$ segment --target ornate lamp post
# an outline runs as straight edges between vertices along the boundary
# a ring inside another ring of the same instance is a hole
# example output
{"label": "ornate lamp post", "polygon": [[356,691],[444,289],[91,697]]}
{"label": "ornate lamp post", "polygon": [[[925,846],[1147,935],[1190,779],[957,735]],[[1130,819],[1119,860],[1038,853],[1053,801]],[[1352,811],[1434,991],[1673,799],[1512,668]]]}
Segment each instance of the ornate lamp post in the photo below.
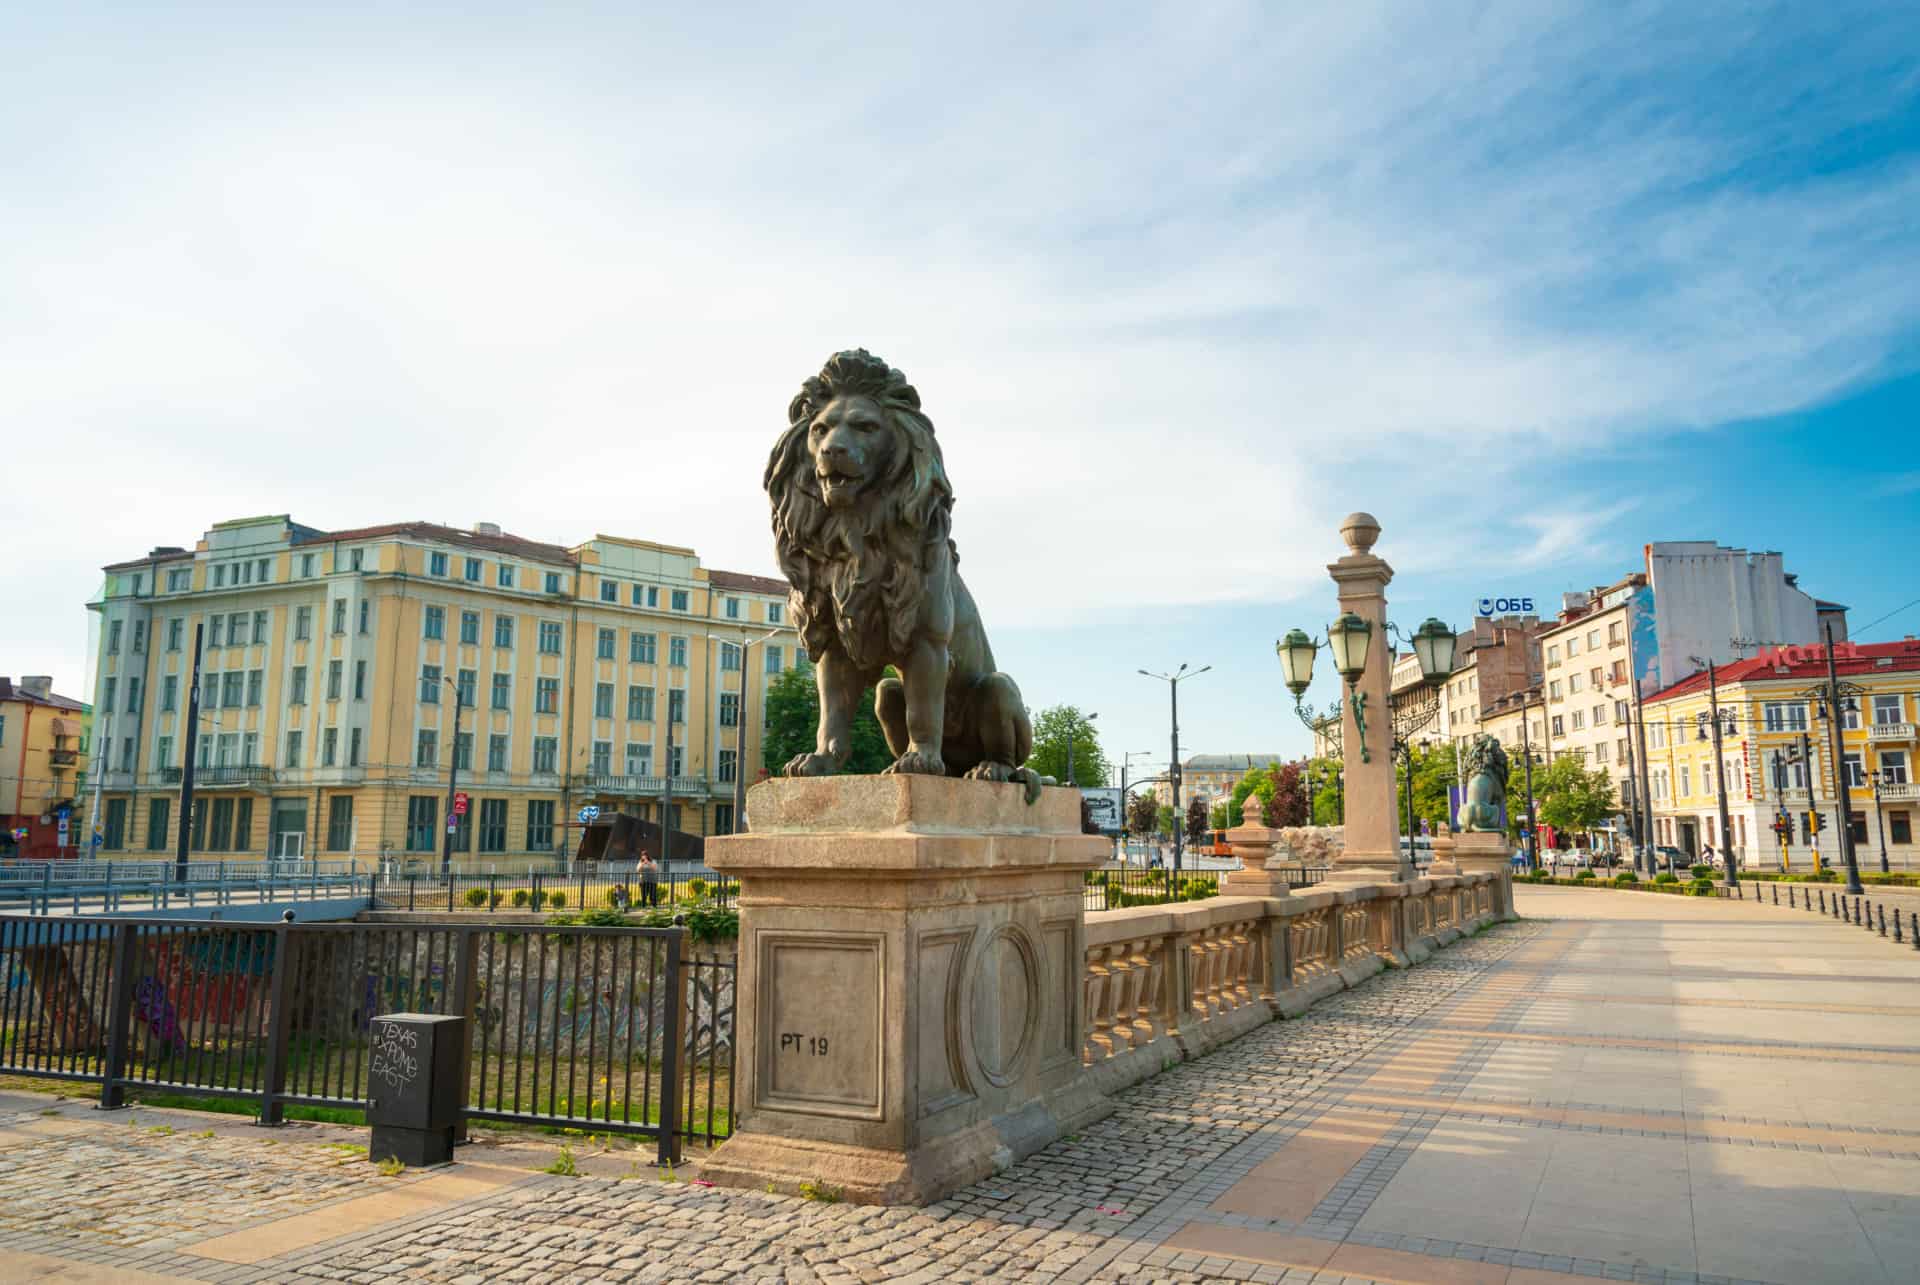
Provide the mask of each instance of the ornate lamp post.
{"label": "ornate lamp post", "polygon": [[1890,873],[1890,864],[1886,846],[1886,834],[1881,792],[1882,772],[1878,767],[1868,772],[1875,805],[1876,824],[1879,840],[1879,852],[1880,868],[1882,873]]}
{"label": "ornate lamp post", "polygon": [[1180,774],[1177,693],[1179,681],[1196,677],[1210,670],[1210,664],[1194,670],[1184,663],[1172,674],[1159,674],[1140,669],[1139,674],[1168,682],[1170,691],[1171,758],[1169,765],[1169,774],[1174,810],[1174,851],[1173,876],[1177,880],[1181,869],[1182,843],[1184,828],[1184,818],[1179,812]]}

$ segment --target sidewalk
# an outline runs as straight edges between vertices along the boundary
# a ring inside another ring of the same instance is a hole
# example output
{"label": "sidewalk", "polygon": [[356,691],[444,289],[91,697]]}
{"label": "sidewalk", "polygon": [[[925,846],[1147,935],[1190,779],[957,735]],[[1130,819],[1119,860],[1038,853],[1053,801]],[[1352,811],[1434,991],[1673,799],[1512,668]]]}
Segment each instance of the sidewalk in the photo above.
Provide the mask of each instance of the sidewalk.
{"label": "sidewalk", "polygon": [[361,1160],[364,1132],[329,1125],[263,1130],[237,1118],[139,1110],[136,1119],[20,1093],[0,1095],[0,1280],[915,1280],[1492,1282],[1519,1285],[1600,1278],[1651,1281],[1913,1281],[1920,1266],[1920,953],[1827,919],[1745,903],[1522,885],[1516,892],[1525,923],[1497,928],[1136,1087],[1108,1120],[929,1210],[883,1210],[698,1186],[690,1166],[664,1181],[640,1151],[596,1157],[576,1138],[582,1177],[542,1174],[561,1140],[463,1149],[463,1164],[383,1179]]}

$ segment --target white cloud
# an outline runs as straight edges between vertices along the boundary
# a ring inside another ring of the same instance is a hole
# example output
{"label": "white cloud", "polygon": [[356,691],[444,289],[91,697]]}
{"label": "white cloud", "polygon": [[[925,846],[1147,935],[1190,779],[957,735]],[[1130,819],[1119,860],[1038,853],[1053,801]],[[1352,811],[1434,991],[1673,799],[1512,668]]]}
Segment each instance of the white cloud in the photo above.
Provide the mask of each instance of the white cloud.
{"label": "white cloud", "polygon": [[[1918,170],[1906,162],[1793,181],[1764,171],[1769,156],[1910,103],[1915,90],[1871,75],[1882,33],[1863,19],[1801,57],[1791,14],[1586,20],[1547,8],[1459,15],[1380,5],[1301,10],[1225,5],[1047,14],[836,15],[837,27],[776,10],[676,26],[628,13],[584,14],[568,27],[311,13],[236,29],[231,16],[112,31],[49,25],[18,45],[38,55],[0,96],[16,201],[0,220],[0,412],[15,468],[84,484],[25,493],[2,521],[39,556],[8,571],[8,597],[57,605],[0,624],[17,668],[77,667],[79,607],[100,563],[193,538],[215,519],[270,510],[325,526],[422,517],[570,542],[603,530],[694,543],[711,565],[770,569],[759,469],[794,385],[832,348],[863,343],[906,369],[939,426],[960,499],[956,530],[970,581],[994,618],[1026,622],[1110,605],[1112,588],[1074,570],[1091,545],[1111,549],[1167,602],[1281,598],[1317,582],[1338,516],[1357,506],[1430,516],[1402,574],[1501,536],[1472,504],[1539,451],[1595,447],[1655,427],[1704,426],[1808,403],[1876,369],[1916,314]],[[1530,564],[1584,548],[1623,508],[1582,506],[1521,522]]]}

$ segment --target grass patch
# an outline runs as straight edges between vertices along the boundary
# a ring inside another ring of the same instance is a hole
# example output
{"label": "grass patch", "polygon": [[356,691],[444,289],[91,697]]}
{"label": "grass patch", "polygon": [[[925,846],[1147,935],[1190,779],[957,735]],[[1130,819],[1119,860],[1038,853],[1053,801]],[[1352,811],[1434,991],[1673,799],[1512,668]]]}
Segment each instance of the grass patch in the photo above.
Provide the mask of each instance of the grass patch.
{"label": "grass patch", "polygon": [[561,1176],[578,1176],[579,1172],[574,1154],[570,1145],[563,1145],[559,1150],[554,1161],[541,1170],[545,1173]]}
{"label": "grass patch", "polygon": [[798,1193],[803,1199],[821,1203],[838,1203],[842,1197],[842,1189],[824,1184],[804,1180],[798,1187]]}
{"label": "grass patch", "polygon": [[397,1177],[405,1172],[406,1166],[404,1162],[393,1156],[389,1156],[378,1162],[376,1168],[380,1176],[387,1177]]}

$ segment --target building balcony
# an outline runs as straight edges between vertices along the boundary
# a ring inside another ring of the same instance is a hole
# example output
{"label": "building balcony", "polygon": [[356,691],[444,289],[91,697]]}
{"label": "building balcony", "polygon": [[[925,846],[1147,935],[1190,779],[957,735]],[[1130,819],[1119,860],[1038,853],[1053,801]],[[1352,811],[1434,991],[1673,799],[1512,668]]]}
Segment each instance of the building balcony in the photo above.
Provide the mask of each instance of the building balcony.
{"label": "building balcony", "polygon": [[308,772],[304,783],[319,786],[335,786],[358,785],[364,782],[366,771],[365,766],[341,767],[318,767]]}
{"label": "building balcony", "polygon": [[1916,740],[1916,724],[1909,722],[1900,723],[1876,723],[1869,726],[1869,743],[1902,742]]}
{"label": "building balcony", "polygon": [[[272,785],[276,776],[273,768],[263,765],[211,765],[197,768],[194,773],[195,789]],[[160,785],[177,786],[182,783],[183,769],[177,767],[161,768],[157,774]]]}
{"label": "building balcony", "polygon": [[[589,792],[615,796],[640,797],[659,797],[667,787],[665,779],[659,776],[619,775],[596,773],[588,773],[582,779],[583,789]],[[703,795],[708,792],[708,785],[700,778],[674,777],[670,785],[673,796],[688,796]]]}
{"label": "building balcony", "polygon": [[1783,804],[1811,804],[1810,792],[1807,787],[1795,787],[1789,786],[1772,791],[1773,797]]}
{"label": "building balcony", "polygon": [[69,767],[75,765],[77,758],[77,750],[70,748],[53,748],[48,751],[48,759],[51,766]]}
{"label": "building balcony", "polygon": [[1882,802],[1913,802],[1920,801],[1920,783],[1912,782],[1884,783],[1879,787],[1879,797]]}

